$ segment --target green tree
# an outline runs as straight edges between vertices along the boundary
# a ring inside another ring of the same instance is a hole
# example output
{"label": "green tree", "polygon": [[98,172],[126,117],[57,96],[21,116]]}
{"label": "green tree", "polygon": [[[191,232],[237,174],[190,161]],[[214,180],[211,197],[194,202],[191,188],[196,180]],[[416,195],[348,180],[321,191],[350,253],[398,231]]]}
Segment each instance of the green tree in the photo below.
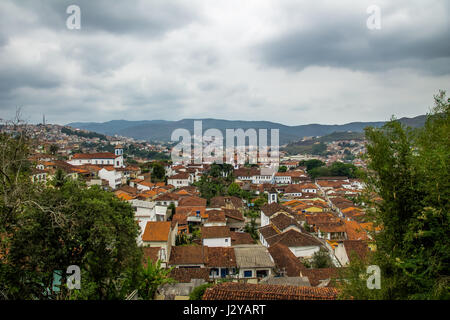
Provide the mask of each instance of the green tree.
{"label": "green tree", "polygon": [[204,284],[199,286],[193,289],[189,296],[189,300],[202,300],[202,298],[207,288],[211,287],[215,284],[211,283],[206,283]]}
{"label": "green tree", "polygon": [[176,235],[175,242],[176,242],[175,245],[178,246],[185,245],[190,243],[186,234],[184,233]]}
{"label": "green tree", "polygon": [[168,212],[170,209],[170,216],[168,216],[168,219],[171,220],[171,219],[176,212],[176,207],[174,203],[170,203],[168,207],[167,208]]}
{"label": "green tree", "polygon": [[329,254],[327,250],[322,249],[314,253],[311,263],[312,268],[331,268],[333,265]]}
{"label": "green tree", "polygon": [[257,198],[254,202],[254,209],[256,210],[260,210],[262,206],[268,202],[267,197],[261,197]]}
{"label": "green tree", "polygon": [[64,171],[62,169],[58,168],[55,173],[55,175],[52,181],[52,183],[55,187],[59,188],[59,187],[63,186],[66,179],[66,175]]}
{"label": "green tree", "polygon": [[49,150],[50,154],[55,155],[58,151],[59,149],[57,145],[53,144],[51,146],[50,144]]}
{"label": "green tree", "polygon": [[231,183],[228,188],[227,191],[227,192],[229,196],[233,196],[240,197],[242,192],[242,191],[240,187],[237,183]]}
{"label": "green tree", "polygon": [[225,178],[226,180],[230,182],[232,181],[233,167],[232,165],[228,164],[221,164],[213,163],[208,173],[211,177],[216,178]]}
{"label": "green tree", "polygon": [[249,223],[246,224],[244,228],[244,231],[250,234],[253,239],[256,240],[259,238],[258,235],[257,231],[257,227],[256,222],[254,217],[252,217]]}
{"label": "green tree", "polygon": [[278,172],[286,172],[287,171],[287,167],[285,166],[280,166],[278,170]]}
{"label": "green tree", "polygon": [[312,159],[310,160],[303,160],[299,162],[299,165],[302,166],[306,166],[307,171],[309,171],[315,168],[325,166],[325,164],[323,161],[316,159]]}
{"label": "green tree", "polygon": [[212,178],[214,177],[203,175],[201,179],[193,184],[194,186],[198,187],[200,193],[202,197],[207,199],[207,203],[209,204],[209,202],[212,197],[224,195],[228,184],[226,180],[222,178]]}
{"label": "green tree", "polygon": [[[415,129],[405,128],[395,118],[379,129],[371,128],[366,129],[368,170],[365,177],[367,188],[366,202],[368,206],[368,216],[375,226],[381,226],[381,231],[373,234],[377,249],[369,255],[366,263],[359,268],[350,266],[349,272],[342,276],[351,280],[342,284],[343,297],[395,299],[450,299],[449,271],[450,251],[450,210],[449,206],[450,190],[449,168],[450,158],[450,138],[449,115],[450,103],[442,90],[435,98],[435,106],[430,113],[423,128]],[[364,277],[360,278],[367,264],[379,265],[381,272],[381,290],[369,290],[364,287]],[[374,202],[372,194],[378,194],[383,200]]]}
{"label": "green tree", "polygon": [[329,167],[316,167],[308,171],[308,174],[314,179],[318,177],[329,176],[341,176],[351,178],[357,178],[362,174],[358,170],[353,164],[349,164],[340,162],[335,162]]}
{"label": "green tree", "polygon": [[158,287],[164,284],[176,282],[170,277],[170,273],[173,268],[167,269],[161,268],[161,262],[159,259],[155,264],[148,257],[147,265],[146,267],[142,266],[139,272],[138,279],[138,284],[137,288],[139,297],[145,300],[152,300],[155,294]]}
{"label": "green tree", "polygon": [[164,180],[165,174],[166,174],[164,166],[159,162],[154,162],[152,166],[152,179],[156,181],[160,181]]}
{"label": "green tree", "polygon": [[[55,186],[47,186],[30,183],[29,142],[24,128],[11,135],[0,133],[0,177],[2,181],[0,189],[0,288],[3,297],[10,299],[65,299],[69,298],[92,299],[122,299],[133,285],[141,257],[136,241],[139,231],[134,219],[134,212],[128,203],[120,200],[112,193],[104,191],[95,186],[88,188],[80,182],[69,180]],[[81,270],[81,290],[69,291],[66,286],[66,268],[71,265],[78,265]],[[62,270],[60,290],[54,290],[54,275],[56,270]]]}
{"label": "green tree", "polygon": [[321,142],[317,144],[315,144],[313,145],[311,151],[312,154],[315,155],[325,155],[327,150],[327,147],[325,143]]}

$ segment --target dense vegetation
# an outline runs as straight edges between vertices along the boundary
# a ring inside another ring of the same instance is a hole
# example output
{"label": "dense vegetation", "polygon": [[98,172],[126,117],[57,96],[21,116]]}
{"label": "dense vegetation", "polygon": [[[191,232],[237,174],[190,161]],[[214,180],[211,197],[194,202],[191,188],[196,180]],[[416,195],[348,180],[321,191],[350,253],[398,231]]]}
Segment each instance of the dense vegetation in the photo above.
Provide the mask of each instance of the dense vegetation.
{"label": "dense vegetation", "polygon": [[308,174],[314,179],[318,177],[322,177],[339,176],[351,178],[358,178],[360,175],[359,171],[353,164],[349,164],[340,162],[334,162],[330,167],[323,166],[317,167],[308,171]]}
{"label": "dense vegetation", "polygon": [[318,141],[323,142],[341,141],[348,140],[357,140],[361,141],[364,140],[365,136],[363,132],[351,132],[345,131],[347,132],[334,132],[330,134],[326,135],[323,136],[317,139]]}
{"label": "dense vegetation", "polygon": [[[47,185],[30,183],[30,171],[31,165],[28,161],[30,143],[25,131],[13,136],[4,134],[0,135],[0,281],[0,299],[122,299],[133,290],[145,288],[149,292],[154,289],[142,284],[150,278],[166,278],[157,266],[145,270],[141,268],[142,253],[136,242],[139,231],[134,218],[134,212],[130,204],[115,197],[113,193],[102,190],[96,186],[88,188],[81,182],[66,178],[61,170],[57,172],[54,179]],[[79,266],[81,273],[81,289],[69,290],[66,284],[66,269],[72,265]]]}
{"label": "dense vegetation", "polygon": [[351,178],[358,178],[361,174],[360,170],[352,164],[348,164],[340,162],[334,162],[331,166],[327,167],[324,162],[317,159],[312,159],[310,160],[304,160],[299,162],[299,166],[305,166],[309,175],[314,179],[320,177],[341,176]]}
{"label": "dense vegetation", "polygon": [[328,154],[327,149],[326,143],[334,141],[354,140],[358,140],[360,141],[364,140],[364,133],[358,132],[335,132],[317,138],[315,137],[309,140],[299,141],[290,143],[285,147],[280,150],[285,151],[289,154],[307,154],[324,156]]}
{"label": "dense vegetation", "polygon": [[[373,235],[377,249],[364,261],[356,260],[342,276],[351,281],[342,283],[343,297],[395,299],[450,299],[450,209],[449,205],[450,189],[449,165],[450,161],[450,102],[442,90],[435,98],[435,106],[428,116],[424,127],[416,129],[406,128],[394,119],[380,129],[370,128],[366,130],[368,158],[368,172],[364,179],[369,189],[365,200],[369,209],[367,215],[374,224],[381,227],[381,231]],[[381,272],[381,290],[368,290],[366,284],[366,265],[379,265]],[[375,201],[373,194],[378,194],[382,200]]]}
{"label": "dense vegetation", "polygon": [[89,138],[99,138],[100,140],[107,141],[107,139],[105,135],[94,132],[86,132],[77,130],[73,130],[69,128],[65,127],[62,127],[61,130],[62,133],[69,135],[75,135],[80,137]]}

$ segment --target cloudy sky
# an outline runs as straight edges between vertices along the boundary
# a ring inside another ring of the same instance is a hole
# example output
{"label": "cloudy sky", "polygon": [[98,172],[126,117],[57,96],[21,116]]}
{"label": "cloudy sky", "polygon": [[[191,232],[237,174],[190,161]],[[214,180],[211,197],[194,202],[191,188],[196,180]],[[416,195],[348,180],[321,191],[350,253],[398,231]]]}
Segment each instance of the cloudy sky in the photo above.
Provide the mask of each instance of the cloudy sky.
{"label": "cloudy sky", "polygon": [[[440,89],[450,90],[450,5],[448,0],[344,1],[221,0],[157,1],[75,1],[1,0],[0,5],[0,118],[10,119],[19,106],[25,120],[33,123],[40,122],[44,112],[48,122],[63,124],[75,121],[106,121],[116,119],[136,120],[151,119],[179,120],[185,118],[211,118],[249,120],[266,120],[292,125],[312,123],[339,124],[355,121],[370,121],[387,120],[392,115],[410,117],[426,113],[433,104],[433,95]],[[71,30],[66,27],[67,6],[77,4],[81,10],[81,30]],[[371,15],[366,9],[373,4],[380,8],[381,29],[369,29],[366,22]]]}

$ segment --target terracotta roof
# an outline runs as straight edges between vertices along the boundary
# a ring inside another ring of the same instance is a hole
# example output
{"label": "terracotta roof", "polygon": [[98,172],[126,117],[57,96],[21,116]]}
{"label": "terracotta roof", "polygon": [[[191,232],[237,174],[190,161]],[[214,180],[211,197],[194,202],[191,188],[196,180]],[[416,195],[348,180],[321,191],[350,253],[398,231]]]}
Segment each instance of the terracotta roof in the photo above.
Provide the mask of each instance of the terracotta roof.
{"label": "terracotta roof", "polygon": [[275,176],[290,176],[288,177],[296,176],[300,176],[301,174],[302,173],[298,173],[294,171],[288,171],[284,172],[279,172],[275,173]]}
{"label": "terracotta roof", "polygon": [[306,222],[310,225],[316,225],[330,223],[336,223],[340,220],[332,215],[333,214],[327,213],[322,213],[318,214],[308,214],[305,216]]}
{"label": "terracotta roof", "polygon": [[274,203],[268,204],[264,204],[261,208],[261,209],[265,215],[269,217],[276,213],[280,211],[285,211],[283,212],[291,213],[291,211],[290,209],[279,204],[275,202]]}
{"label": "terracotta roof", "polygon": [[243,202],[240,198],[232,196],[217,196],[210,199],[210,207],[215,208],[221,208],[227,206],[227,204],[231,204],[235,209],[244,207],[243,206]]}
{"label": "terracotta roof", "polygon": [[302,204],[306,204],[306,203],[300,200],[294,199],[295,200],[290,200],[283,203],[284,206],[294,207],[299,205]]}
{"label": "terracotta roof", "polygon": [[187,246],[175,246],[171,248],[169,263],[171,265],[176,265],[197,264],[205,264],[207,260],[207,253],[208,247],[192,245]]}
{"label": "terracotta roof", "polygon": [[136,182],[136,184],[152,188],[153,187],[155,187],[155,184],[148,181],[138,181],[140,182]]}
{"label": "terracotta roof", "polygon": [[149,198],[152,198],[158,194],[155,191],[151,190],[146,190],[146,191],[139,194],[137,196],[138,199],[142,199],[145,200]]}
{"label": "terracotta roof", "polygon": [[203,219],[207,219],[208,217],[208,211],[206,211],[206,207],[204,205],[203,207],[197,206],[199,207],[193,206],[195,207],[177,207],[176,210],[177,213],[183,214],[189,217],[190,216],[196,216],[198,210],[200,213],[200,217]]}
{"label": "terracotta roof", "polygon": [[279,242],[280,243],[289,247],[315,246],[320,246],[323,244],[319,240],[308,234],[304,233],[291,229],[289,231],[275,235],[275,236],[267,238],[266,240],[269,244],[271,246]]}
{"label": "terracotta roof", "polygon": [[148,259],[149,257],[151,262],[155,263],[158,261],[159,257],[159,252],[161,248],[159,247],[143,247],[143,263],[144,267],[147,267]]}
{"label": "terracotta roof", "polygon": [[351,261],[355,254],[361,259],[365,258],[369,250],[368,246],[366,241],[358,240],[344,240],[343,243],[345,250],[350,261]]}
{"label": "terracotta roof", "polygon": [[338,222],[333,222],[317,223],[315,224],[318,229],[322,232],[330,233],[345,232],[346,232],[346,229],[343,221],[336,221]]}
{"label": "terracotta roof", "polygon": [[172,222],[178,222],[178,225],[186,225],[188,224],[187,219],[187,215],[178,213],[176,212],[172,217]]}
{"label": "terracotta roof", "polygon": [[282,231],[286,229],[286,228],[290,226],[294,226],[298,228],[299,229],[301,229],[301,227],[296,220],[290,217],[283,213],[276,216],[269,221],[279,230]]}
{"label": "terracotta roof", "polygon": [[291,184],[286,187],[284,192],[285,194],[294,193],[302,193],[302,187],[298,184]]}
{"label": "terracotta roof", "polygon": [[138,192],[137,188],[133,188],[133,187],[126,185],[124,185],[122,186],[117,189],[118,191],[122,191],[126,192],[130,194],[134,194],[134,195],[138,193]]}
{"label": "terracotta roof", "polygon": [[257,168],[241,168],[234,170],[233,174],[234,176],[235,177],[244,176],[249,177],[253,176],[260,175],[260,170]]}
{"label": "terracotta roof", "polygon": [[170,272],[169,277],[181,283],[187,283],[191,282],[192,279],[202,279],[206,281],[206,282],[209,281],[209,269],[207,268],[186,268],[180,267],[182,268],[175,268]]}
{"label": "terracotta roof", "polygon": [[268,224],[270,225],[267,225],[258,229],[258,230],[262,235],[265,239],[269,238],[278,234],[278,231],[274,228],[272,224]]}
{"label": "terracotta roof", "polygon": [[207,267],[236,267],[236,258],[235,253],[233,248],[229,247],[208,247],[207,254]]}
{"label": "terracotta roof", "polygon": [[180,195],[173,193],[166,193],[159,196],[154,200],[156,201],[179,201]]}
{"label": "terracotta roof", "polygon": [[178,207],[189,206],[206,206],[207,201],[206,199],[195,196],[184,196],[180,198],[178,203]]}
{"label": "terracotta roof", "polygon": [[106,165],[108,166],[103,166],[102,168],[108,171],[114,171],[117,169],[115,168],[111,165]]}
{"label": "terracotta roof", "polygon": [[202,227],[201,230],[202,239],[220,238],[231,237],[230,228],[226,226],[213,226],[209,227]]}
{"label": "terracotta roof", "polygon": [[112,153],[108,152],[104,152],[102,153],[98,153],[84,154],[80,153],[76,154],[73,155],[72,159],[114,159],[117,157]]}
{"label": "terracotta roof", "polygon": [[313,286],[317,286],[322,282],[320,281],[336,278],[339,274],[339,269],[341,268],[316,268],[314,269],[306,269],[302,271],[302,276],[306,276],[309,280],[311,285]]}
{"label": "terracotta roof", "polygon": [[229,209],[223,208],[225,209],[222,209],[226,217],[229,218],[241,221],[245,221],[245,219],[240,211],[235,209]]}
{"label": "terracotta roof", "polygon": [[324,288],[302,287],[293,286],[275,285],[260,284],[240,283],[227,282],[218,284],[206,290],[202,300],[333,300],[337,299],[338,290],[334,288]]}
{"label": "terracotta roof", "polygon": [[336,180],[348,180],[348,177],[338,176],[334,176],[332,177],[317,177],[316,180],[333,180],[331,181]]}
{"label": "terracotta roof", "polygon": [[358,222],[345,220],[344,222],[345,230],[347,237],[348,240],[367,240],[369,239],[368,235],[365,230]]}
{"label": "terracotta roof", "polygon": [[178,173],[172,176],[168,177],[168,180],[175,179],[184,180],[189,179],[190,174],[186,172],[180,172],[182,173]]}
{"label": "terracotta roof", "polygon": [[78,167],[76,166],[74,166],[64,161],[60,160],[54,160],[53,162],[56,168],[59,168],[68,173],[72,173],[77,171],[73,170]]}
{"label": "terracotta roof", "polygon": [[149,221],[146,225],[142,238],[143,241],[168,241],[169,239],[169,235],[171,228],[171,223],[166,221],[166,222],[159,221],[153,222],[154,221]]}
{"label": "terracotta roof", "polygon": [[115,194],[118,198],[126,201],[131,200],[135,198],[135,196],[129,194],[129,193],[122,191],[116,191],[114,192]]}
{"label": "terracotta roof", "polygon": [[292,252],[288,247],[280,243],[278,243],[268,248],[269,252],[274,260],[277,268],[279,272],[282,271],[287,272],[283,275],[290,277],[299,277],[302,270],[306,269],[304,265],[300,261]]}
{"label": "terracotta roof", "polygon": [[300,184],[301,188],[304,189],[318,189],[318,187],[314,184]]}
{"label": "terracotta roof", "polygon": [[231,244],[233,245],[250,244],[254,244],[255,242],[249,233],[243,232],[233,232],[232,230],[231,235]]}
{"label": "terracotta roof", "polygon": [[335,205],[337,205],[341,203],[348,203],[352,205],[353,205],[352,201],[348,199],[341,197],[337,197],[333,198],[330,198],[330,202]]}
{"label": "terracotta roof", "polygon": [[209,223],[216,222],[221,222],[226,223],[225,213],[221,210],[208,210],[208,218],[207,222],[211,222]]}
{"label": "terracotta roof", "polygon": [[336,182],[324,180],[320,180],[322,181],[317,181],[317,183],[320,187],[325,188],[337,188],[342,186],[342,182]]}
{"label": "terracotta roof", "polygon": [[197,194],[198,194],[198,191],[196,187],[194,186],[183,186],[185,187],[178,188],[176,192],[181,194],[183,194],[179,192],[186,192],[192,195]]}

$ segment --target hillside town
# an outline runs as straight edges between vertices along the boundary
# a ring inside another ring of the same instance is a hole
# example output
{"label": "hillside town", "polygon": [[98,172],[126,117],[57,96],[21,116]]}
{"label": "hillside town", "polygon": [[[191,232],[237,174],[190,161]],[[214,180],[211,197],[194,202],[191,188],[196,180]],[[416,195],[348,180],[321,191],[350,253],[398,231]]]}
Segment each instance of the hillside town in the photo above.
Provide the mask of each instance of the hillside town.
{"label": "hillside town", "polygon": [[[307,318],[365,316],[382,302],[398,308],[403,317],[439,300],[450,301],[450,87],[450,1],[303,1],[291,0],[159,1],[137,0],[119,1],[1,0],[0,9],[0,304],[3,314],[31,313],[100,317],[140,314],[171,319],[275,319],[294,315]],[[354,312],[355,305],[363,306],[365,313]]]}
{"label": "hillside town", "polygon": [[[298,298],[321,299],[335,299],[338,293],[336,287],[341,272],[355,256],[362,260],[369,250],[375,250],[371,234],[376,231],[371,223],[365,221],[365,211],[357,200],[364,187],[360,179],[340,175],[311,178],[305,163],[312,158],[304,155],[302,161],[282,155],[278,170],[258,164],[175,163],[130,157],[124,152],[124,146],[136,146],[168,154],[169,148],[122,137],[108,137],[94,133],[64,130],[62,126],[48,125],[31,126],[34,151],[29,160],[33,163],[31,181],[46,184],[59,176],[84,182],[88,188],[95,185],[112,192],[117,198],[129,203],[134,210],[140,233],[136,241],[144,250],[143,264],[159,262],[163,268],[171,268],[170,275],[177,283],[161,286],[155,295],[156,299],[187,299],[196,286],[218,284],[208,290],[205,299],[236,299],[238,294],[250,299],[272,292],[279,284],[288,288],[279,294]],[[339,147],[353,142],[334,141],[327,146],[343,154]],[[89,144],[113,146],[113,152],[99,152]],[[211,192],[215,182],[225,186],[221,192]]]}

